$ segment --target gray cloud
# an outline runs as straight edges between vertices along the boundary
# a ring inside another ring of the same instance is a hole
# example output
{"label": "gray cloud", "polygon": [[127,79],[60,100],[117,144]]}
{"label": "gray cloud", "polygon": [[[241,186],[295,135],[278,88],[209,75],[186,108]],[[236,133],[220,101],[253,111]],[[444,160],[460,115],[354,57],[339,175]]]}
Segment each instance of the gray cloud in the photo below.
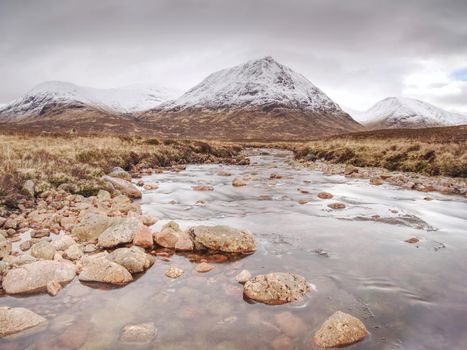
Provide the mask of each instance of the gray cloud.
{"label": "gray cloud", "polygon": [[[140,82],[172,86],[184,89],[189,88],[213,71],[266,55],[272,55],[279,61],[304,74],[339,103],[356,108],[367,107],[379,98],[402,94],[404,78],[422,68],[421,61],[432,60],[450,71],[460,68],[452,66],[452,57],[467,58],[467,2],[463,0],[352,0],[287,0],[226,1],[218,0],[79,0],[0,0],[0,102],[8,102],[43,80],[63,80],[96,87],[109,87]],[[440,101],[451,107],[449,97]]]}

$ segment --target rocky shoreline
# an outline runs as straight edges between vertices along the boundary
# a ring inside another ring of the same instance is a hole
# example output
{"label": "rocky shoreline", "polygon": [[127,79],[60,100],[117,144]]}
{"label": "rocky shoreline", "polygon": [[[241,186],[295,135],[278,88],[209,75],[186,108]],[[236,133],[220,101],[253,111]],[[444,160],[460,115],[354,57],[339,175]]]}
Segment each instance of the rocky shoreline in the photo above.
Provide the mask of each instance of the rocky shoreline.
{"label": "rocky shoreline", "polygon": [[457,178],[441,176],[427,176],[415,173],[396,171],[388,171],[387,169],[376,167],[356,167],[352,165],[322,161],[314,161],[298,160],[299,163],[309,169],[321,172],[326,175],[341,175],[350,178],[368,179],[370,185],[377,186],[381,185],[385,183],[403,188],[427,193],[432,192],[438,192],[444,194],[467,196],[467,180],[464,178]]}
{"label": "rocky shoreline", "polygon": [[[62,190],[51,190],[40,194],[37,200],[26,200],[20,204],[17,212],[9,213],[3,212],[0,218],[0,280],[3,293],[11,295],[24,295],[47,292],[51,296],[57,295],[61,289],[77,277],[83,283],[100,283],[123,287],[133,281],[135,274],[143,273],[155,263],[157,258],[166,259],[176,251],[196,253],[202,257],[195,268],[196,272],[202,274],[210,271],[216,267],[203,258],[203,254],[234,255],[253,254],[256,250],[256,242],[253,234],[247,230],[224,226],[196,226],[183,231],[175,221],[168,222],[159,232],[152,232],[150,227],[156,222],[155,218],[143,215],[140,205],[135,200],[142,197],[141,188],[156,190],[159,186],[135,179],[121,168],[116,168],[101,179],[109,185],[95,196],[85,197],[78,195],[71,195]],[[246,269],[232,278],[234,282],[243,284],[243,295],[253,301],[273,305],[299,301],[314,290],[302,276],[287,272],[273,272],[263,275],[252,276]],[[369,334],[360,320],[341,312],[335,312],[308,341],[310,348],[345,346],[361,340]],[[0,338],[48,323],[47,319],[27,309],[2,306],[0,310]],[[152,322],[140,324],[129,324],[121,330],[119,341],[123,343],[149,343],[157,336],[158,331]],[[275,338],[272,344],[274,349],[293,349],[293,342],[289,336]],[[165,274],[167,278],[179,278],[185,271],[174,265],[170,265]],[[303,322],[291,314],[278,323]],[[239,186],[234,180],[232,186]],[[195,188],[192,190],[211,190]]]}

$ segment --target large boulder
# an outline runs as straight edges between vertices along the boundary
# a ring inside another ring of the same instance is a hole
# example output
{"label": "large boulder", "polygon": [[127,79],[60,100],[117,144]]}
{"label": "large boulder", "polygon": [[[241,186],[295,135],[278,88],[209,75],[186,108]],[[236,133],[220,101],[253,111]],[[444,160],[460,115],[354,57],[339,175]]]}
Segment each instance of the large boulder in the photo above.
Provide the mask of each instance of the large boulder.
{"label": "large boulder", "polygon": [[94,258],[89,261],[84,265],[82,270],[79,276],[79,280],[85,282],[98,282],[107,283],[115,285],[124,285],[132,281],[133,279],[130,273],[127,269],[120,265],[109,260],[104,257],[100,257],[98,258]]}
{"label": "large boulder", "polygon": [[330,348],[346,346],[358,342],[367,336],[368,332],[364,324],[358,319],[350,315],[340,311],[337,311],[325,321],[317,332],[315,333],[313,338],[316,345],[322,348]]}
{"label": "large boulder", "polygon": [[159,245],[163,247],[172,249],[181,250],[193,250],[193,243],[188,233],[183,231],[177,223],[173,221],[168,222],[170,223],[165,224],[160,232],[154,234],[154,241]]}
{"label": "large boulder", "polygon": [[306,280],[301,276],[296,274],[283,272],[276,272],[263,275],[259,275],[246,282],[244,286],[244,294],[249,298],[262,303],[276,305],[301,300],[304,295],[310,290],[310,287]]}
{"label": "large boulder", "polygon": [[124,267],[131,273],[135,273],[142,272],[149,268],[154,262],[154,257],[150,255],[145,253],[144,249],[137,247],[133,247],[129,248],[120,248],[113,251],[113,252],[106,256],[107,259],[116,263]]}
{"label": "large boulder", "polygon": [[88,242],[97,240],[97,239],[106,229],[114,224],[115,220],[112,218],[100,213],[90,212],[83,215],[80,219],[79,224],[75,225],[72,231],[72,235],[76,237],[80,241]]}
{"label": "large boulder", "polygon": [[46,322],[46,319],[31,311],[25,308],[17,307],[19,308],[12,308],[7,306],[5,307],[0,307],[0,337],[11,335],[36,326]]}
{"label": "large boulder", "polygon": [[108,176],[107,175],[102,177],[102,180],[110,184],[117,190],[128,197],[137,199],[142,197],[142,193],[130,182],[126,180],[119,178]]}
{"label": "large boulder", "polygon": [[198,226],[191,229],[190,232],[193,239],[197,244],[208,249],[218,251],[232,253],[252,253],[257,249],[253,235],[248,230],[241,230],[227,226],[221,225],[217,226]]}
{"label": "large boulder", "polygon": [[11,253],[12,249],[12,243],[2,235],[0,235],[0,259],[2,259],[9,255]]}
{"label": "large boulder", "polygon": [[111,173],[107,174],[111,177],[123,179],[127,181],[131,181],[131,175],[126,171],[120,167],[114,167],[111,172]]}
{"label": "large boulder", "polygon": [[72,263],[66,262],[61,262],[46,260],[43,260],[34,262],[9,270],[3,280],[2,286],[6,293],[10,294],[27,293],[45,291],[47,287],[47,283],[54,280],[62,285],[64,285],[73,280],[76,274],[76,267]]}
{"label": "large boulder", "polygon": [[147,229],[144,225],[138,218],[134,217],[128,217],[123,219],[119,222],[109,227],[103,232],[99,235],[98,240],[98,246],[105,248],[112,248],[117,246],[121,244],[128,243],[132,242],[137,232],[143,230]]}
{"label": "large boulder", "polygon": [[55,255],[56,251],[55,247],[50,243],[44,240],[41,241],[33,245],[30,252],[32,256],[38,259],[49,260],[53,260]]}

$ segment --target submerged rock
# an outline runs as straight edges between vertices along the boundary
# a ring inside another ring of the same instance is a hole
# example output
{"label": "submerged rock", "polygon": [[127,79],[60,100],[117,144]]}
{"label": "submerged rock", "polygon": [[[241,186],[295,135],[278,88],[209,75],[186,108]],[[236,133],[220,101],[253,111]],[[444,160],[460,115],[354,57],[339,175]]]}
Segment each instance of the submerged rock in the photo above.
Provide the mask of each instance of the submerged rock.
{"label": "submerged rock", "polygon": [[142,197],[142,193],[130,182],[126,180],[119,178],[108,176],[107,175],[102,177],[102,180],[112,185],[115,189],[119,191],[123,194],[131,198],[137,199]]}
{"label": "submerged rock", "polygon": [[202,273],[208,272],[215,268],[214,267],[214,266],[205,262],[201,262],[203,263],[198,264],[195,269],[197,272]]}
{"label": "submerged rock", "polygon": [[358,342],[367,336],[368,332],[364,324],[358,319],[350,315],[340,311],[337,311],[323,323],[319,330],[315,333],[313,339],[317,346],[324,348],[329,348],[345,346]]}
{"label": "submerged rock", "polygon": [[110,248],[115,247],[121,244],[128,243],[132,242],[137,232],[143,230],[147,229],[137,218],[133,217],[129,217],[124,219],[108,228],[102,233],[98,236],[98,246],[105,248]]}
{"label": "submerged rock", "polygon": [[300,318],[296,316],[289,311],[285,311],[280,313],[279,313],[274,316],[275,321],[279,328],[281,329],[282,333],[292,338],[300,336],[307,332],[307,327],[304,321]]}
{"label": "submerged rock", "polygon": [[79,281],[90,282],[99,282],[112,284],[117,285],[125,285],[133,280],[132,276],[128,270],[122,266],[107,259],[102,257],[92,259],[84,265],[82,270],[79,276]]}
{"label": "submerged rock", "polygon": [[267,304],[282,304],[299,300],[310,290],[310,287],[306,280],[301,276],[293,273],[277,272],[264,275],[259,275],[246,282],[244,286],[244,294],[249,298],[253,300]]}
{"label": "submerged rock", "polygon": [[61,262],[46,260],[36,261],[8,271],[3,280],[2,286],[6,293],[11,294],[34,292],[42,291],[46,290],[47,284],[52,281],[55,281],[63,285],[73,280],[76,274],[76,268],[71,262]]}
{"label": "submerged rock", "polygon": [[173,221],[168,222],[170,223],[165,224],[160,232],[154,234],[154,241],[159,245],[163,247],[172,249],[181,250],[193,250],[193,243],[189,234],[183,231],[177,223]]}
{"label": "submerged rock", "polygon": [[191,229],[190,233],[196,243],[208,249],[224,252],[233,253],[252,253],[257,249],[253,235],[248,230],[241,230],[227,226],[221,225],[216,226],[198,226]]}
{"label": "submerged rock", "polygon": [[31,311],[25,308],[17,307],[19,308],[4,307],[0,307],[0,337],[8,336],[39,325],[48,321],[46,319]]}
{"label": "submerged rock", "polygon": [[131,273],[135,273],[142,272],[149,268],[154,262],[154,257],[150,255],[145,253],[144,249],[137,247],[133,247],[129,248],[120,248],[113,251],[113,252],[106,256],[107,259],[116,263],[124,267]]}
{"label": "submerged rock", "polygon": [[132,325],[126,325],[122,330],[120,336],[119,341],[123,343],[150,343],[157,335],[157,330],[155,327],[153,322],[144,323]]}

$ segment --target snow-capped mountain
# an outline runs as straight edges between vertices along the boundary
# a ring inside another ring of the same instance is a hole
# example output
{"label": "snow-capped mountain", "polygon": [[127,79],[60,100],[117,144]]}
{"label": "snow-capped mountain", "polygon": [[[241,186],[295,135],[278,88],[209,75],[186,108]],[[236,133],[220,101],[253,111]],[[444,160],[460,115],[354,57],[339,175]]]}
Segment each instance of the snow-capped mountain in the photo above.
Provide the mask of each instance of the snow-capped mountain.
{"label": "snow-capped mountain", "polygon": [[258,139],[308,139],[315,136],[360,130],[362,126],[356,122],[323,92],[302,75],[283,65],[268,56],[261,59],[253,60],[237,66],[219,71],[212,74],[177,99],[163,103],[159,106],[140,115],[141,119],[154,122],[158,127],[169,133],[191,137],[215,138]]}
{"label": "snow-capped mountain", "polygon": [[371,128],[417,128],[441,126],[460,125],[467,124],[467,116],[457,113],[450,112],[425,102],[416,99],[395,97],[389,97],[378,102],[368,110],[364,112],[356,112],[348,111],[354,118]]}
{"label": "snow-capped mountain", "polygon": [[55,106],[74,108],[91,108],[113,113],[128,113],[146,110],[154,107],[167,100],[176,96],[174,91],[168,89],[144,87],[135,86],[131,87],[106,89],[99,89],[79,86],[68,82],[50,81],[38,85],[29,91],[23,96],[8,104],[0,107],[0,121],[14,122],[41,115],[46,111]]}
{"label": "snow-capped mountain", "polygon": [[340,107],[302,75],[285,66],[278,63],[273,58],[268,56],[261,59],[249,61],[240,65],[213,73],[200,83],[175,100],[163,104],[159,107],[166,111],[176,110],[181,111],[192,108],[211,109],[209,110],[240,108],[255,108],[265,106],[278,106],[316,111],[341,112]]}

